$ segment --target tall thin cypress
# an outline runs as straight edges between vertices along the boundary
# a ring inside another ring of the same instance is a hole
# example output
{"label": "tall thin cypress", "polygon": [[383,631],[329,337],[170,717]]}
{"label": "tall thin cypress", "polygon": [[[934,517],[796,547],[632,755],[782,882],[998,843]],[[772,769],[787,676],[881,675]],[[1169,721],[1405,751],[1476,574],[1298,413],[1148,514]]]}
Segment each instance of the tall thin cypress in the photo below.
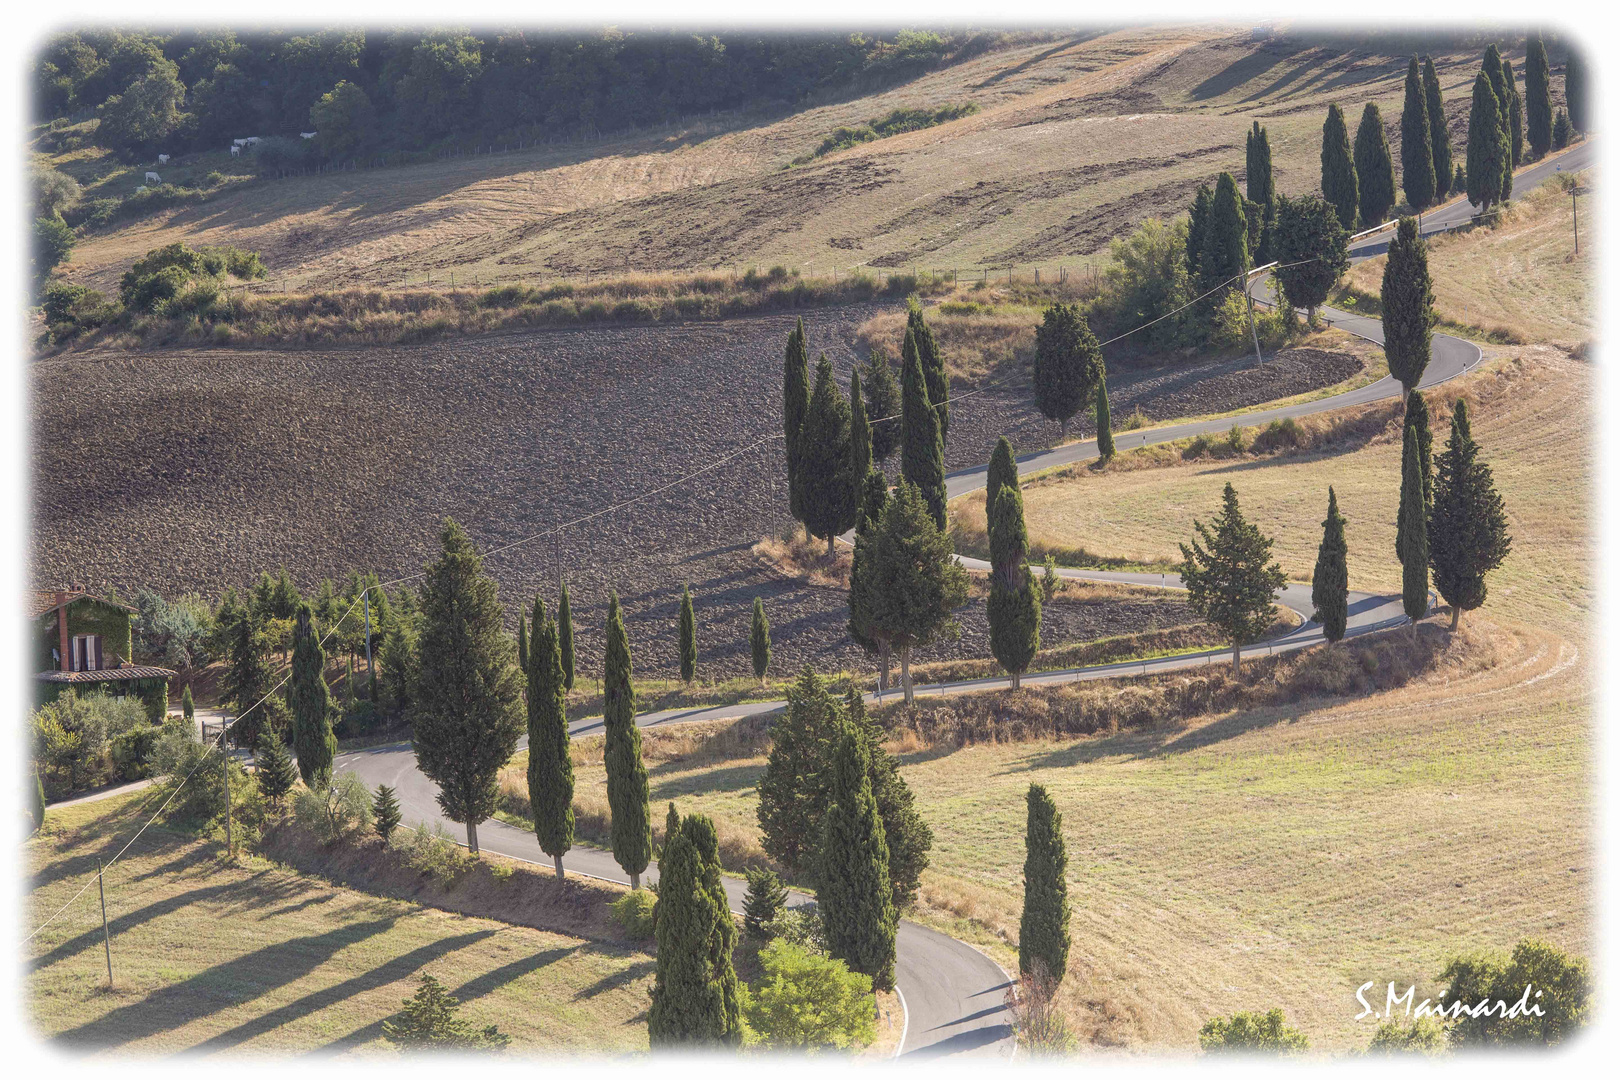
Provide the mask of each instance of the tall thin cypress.
{"label": "tall thin cypress", "polygon": [[872,446],[871,431],[863,398],[859,370],[851,373],[850,400],[851,427],[850,446],[851,465],[849,473],[852,483],[855,487],[855,499],[859,498],[859,486],[872,467]]}
{"label": "tall thin cypress", "polygon": [[[1233,279],[1249,268],[1250,263],[1247,243],[1248,223],[1235,178],[1229,173],[1222,173],[1218,179],[1211,206],[1205,242],[1200,256],[1199,290],[1203,293],[1229,281],[1234,289],[1238,285]],[[1220,299],[1220,294],[1214,294],[1201,301],[1201,310],[1212,310]]]}
{"label": "tall thin cypress", "polygon": [[183,689],[181,705],[182,715],[185,720],[190,721],[194,720],[195,708],[190,684],[188,682]]}
{"label": "tall thin cypress", "polygon": [[640,733],[636,725],[631,654],[616,591],[610,594],[606,636],[604,691],[604,760],[607,776],[607,792],[611,815],[611,847],[615,860],[630,877],[632,889],[640,889],[640,876],[650,861],[652,852],[648,775],[642,758]]}
{"label": "tall thin cypress", "polygon": [[1416,623],[1427,611],[1429,548],[1420,457],[1415,429],[1409,426],[1404,429],[1400,499],[1397,520],[1397,539],[1396,552],[1402,566],[1402,594],[1404,612],[1412,620],[1414,637],[1416,632]]}
{"label": "tall thin cypress", "polygon": [[517,646],[517,657],[520,670],[526,674],[528,669],[529,640],[526,621],[520,618],[518,625]]}
{"label": "tall thin cypress", "polygon": [[1312,590],[1313,618],[1321,625],[1325,639],[1330,643],[1340,641],[1346,633],[1348,610],[1347,542],[1345,535],[1345,520],[1339,510],[1334,490],[1330,485],[1327,515],[1323,522],[1323,534],[1313,574]]}
{"label": "tall thin cypress", "polygon": [[870,976],[876,989],[891,989],[894,985],[897,915],[893,900],[885,833],[873,794],[860,735],[846,723],[841,724],[831,762],[827,809],[822,822],[822,837],[816,860],[817,898],[823,917],[829,954],[847,964],[851,970]]}
{"label": "tall thin cypress", "polygon": [[1495,487],[1490,467],[1478,459],[1478,448],[1470,434],[1466,401],[1459,400],[1453,415],[1451,431],[1446,447],[1439,458],[1430,539],[1430,555],[1436,589],[1452,608],[1451,630],[1459,628],[1461,611],[1479,608],[1487,597],[1485,575],[1499,567],[1512,550],[1503,500]]}
{"label": "tall thin cypress", "polygon": [[810,387],[808,365],[808,349],[802,316],[788,337],[784,360],[783,419],[784,426],[786,471],[789,487],[791,513],[796,519],[803,520],[798,478],[798,463],[802,430],[810,398]]}
{"label": "tall thin cypress", "polygon": [[879,349],[871,349],[867,360],[863,390],[871,442],[871,453],[873,461],[880,465],[900,447],[902,439],[901,414],[901,390],[892,368],[884,354]]}
{"label": "tall thin cypress", "polygon": [[1486,71],[1482,70],[1476,77],[1473,89],[1467,142],[1466,169],[1467,198],[1484,212],[1510,195],[1503,190],[1502,179],[1504,170],[1510,170],[1511,151],[1507,136],[1501,128],[1500,102]]}
{"label": "tall thin cypress", "polygon": [[[1488,80],[1496,98],[1498,125],[1502,140],[1502,157],[1499,176],[1499,197],[1502,202],[1511,198],[1513,161],[1511,128],[1511,114],[1512,93],[1506,81],[1503,63],[1498,46],[1493,43],[1486,50],[1482,69]],[[1472,159],[1467,168],[1471,178],[1474,170]]]}
{"label": "tall thin cypress", "polygon": [[1111,423],[1111,416],[1106,379],[1099,379],[1096,400],[1097,444],[1099,458],[1104,461],[1111,459],[1115,452]]}
{"label": "tall thin cypress", "polygon": [[1401,120],[1401,145],[1402,185],[1408,204],[1418,212],[1437,202],[1435,169],[1426,94],[1418,61],[1414,55],[1409,61],[1405,84],[1405,95]]}
{"label": "tall thin cypress", "polygon": [[1432,59],[1425,55],[1423,63],[1423,79],[1430,130],[1432,156],[1435,178],[1435,198],[1437,202],[1444,198],[1451,190],[1454,167],[1450,138],[1441,89]]}
{"label": "tall thin cypress", "polygon": [[949,381],[942,354],[932,332],[925,319],[920,303],[913,299],[908,302],[908,329],[913,333],[922,368],[925,376],[929,399],[934,408],[940,429],[941,445],[947,440],[949,421]]}
{"label": "tall thin cypress", "polygon": [[1347,230],[1354,230],[1359,203],[1359,188],[1349,135],[1344,115],[1338,104],[1330,104],[1324,127],[1321,155],[1321,187],[1324,198],[1334,207],[1340,222]]}
{"label": "tall thin cypress", "polygon": [[946,499],[942,442],[937,415],[932,406],[918,348],[912,331],[908,326],[902,351],[902,424],[903,430],[902,475],[919,489],[938,528],[946,528]]}
{"label": "tall thin cypress", "polygon": [[296,616],[290,678],[289,701],[293,715],[293,743],[300,773],[307,787],[314,791],[323,791],[330,779],[336,750],[336,740],[330,725],[330,693],[325,677],[326,655],[313,624],[313,612],[307,602],[299,605]]}
{"label": "tall thin cypress", "polygon": [[1522,163],[1524,144],[1522,99],[1520,95],[1511,62],[1505,58],[1501,61],[1503,82],[1507,97],[1507,102],[1512,163],[1515,167]]}
{"label": "tall thin cypress", "polygon": [[1416,218],[1405,217],[1399,220],[1396,234],[1390,242],[1382,283],[1381,296],[1383,312],[1384,348],[1389,369],[1408,393],[1420,383],[1430,359],[1432,334],[1437,318],[1433,308],[1433,291],[1427,263],[1427,243],[1419,236]]}
{"label": "tall thin cypress", "polygon": [[[987,609],[992,654],[1009,674],[1012,689],[1018,690],[1021,678],[1039,650],[1041,607],[1032,575],[1027,566],[1028,544],[1015,463],[1009,479],[1003,465],[987,474],[987,517],[992,566]],[[1014,462],[1010,445],[1004,437],[998,443],[991,462]]]}
{"label": "tall thin cypress", "polygon": [[565,691],[571,691],[575,683],[575,656],[574,641],[569,594],[566,583],[561,583],[557,621],[559,644]]}
{"label": "tall thin cypress", "polygon": [[753,669],[760,686],[764,687],[771,660],[770,626],[761,598],[756,595],[754,602],[750,638],[750,651]]}
{"label": "tall thin cypress", "polygon": [[1414,390],[1406,396],[1404,426],[1415,430],[1418,450],[1420,473],[1423,485],[1425,515],[1432,511],[1434,478],[1433,471],[1433,445],[1429,409],[1421,392]]}
{"label": "tall thin cypress", "polygon": [[872,534],[882,515],[888,496],[888,487],[885,475],[875,469],[868,473],[862,490],[861,507],[855,530],[855,542],[851,565],[848,601],[850,613],[847,628],[852,638],[865,650],[879,656],[879,691],[887,691],[891,651],[888,639],[874,627],[873,616],[879,602],[882,583],[868,572],[872,557]]}
{"label": "tall thin cypress", "polygon": [[726,1012],[723,988],[713,975],[710,951],[722,928],[705,889],[703,859],[691,837],[683,829],[671,828],[666,836],[661,857],[655,928],[657,943],[655,972],[648,1015],[648,1031],[651,1047],[701,1048],[719,1046],[727,1036]]}
{"label": "tall thin cypress", "polygon": [[1197,191],[1189,212],[1189,221],[1186,240],[1186,263],[1189,280],[1199,281],[1199,267],[1207,234],[1208,222],[1214,195],[1213,190],[1208,184],[1201,184]]}
{"label": "tall thin cypress", "polygon": [[540,599],[535,598],[533,610],[533,645],[527,675],[528,791],[537,837],[542,850],[553,857],[556,878],[564,878],[563,857],[573,844],[575,823],[573,805],[574,780],[557,624],[547,617]]}
{"label": "tall thin cypress", "polygon": [[719,1040],[722,1045],[739,1046],[743,1036],[740,984],[733,968],[732,957],[737,941],[737,929],[732,916],[721,873],[718,836],[714,823],[707,815],[691,814],[681,820],[681,832],[692,844],[698,855],[700,893],[710,908],[713,928],[708,938],[707,960],[709,981],[720,991],[722,1031]]}
{"label": "tall thin cypress", "polygon": [[695,613],[689,585],[684,583],[679,613],[679,662],[682,681],[689,687],[695,676],[698,651],[697,647]]}
{"label": "tall thin cypress", "polygon": [[1070,914],[1066,877],[1067,861],[1061,814],[1044,786],[1032,783],[1027,795],[1026,856],[1024,870],[1024,901],[1020,928],[1019,957],[1020,974],[1028,975],[1040,970],[1057,983],[1065,977],[1070,946]]}
{"label": "tall thin cypress", "polygon": [[986,473],[986,495],[987,505],[997,488],[1004,485],[1017,487],[1019,483],[1019,474],[1012,445],[1006,437],[1002,436],[996,442]]}
{"label": "tall thin cypress", "polygon": [[1270,203],[1275,196],[1271,152],[1267,131],[1255,120],[1246,139],[1246,187],[1247,197],[1250,201],[1264,205]]}
{"label": "tall thin cypress", "polygon": [[836,388],[831,362],[823,354],[818,361],[815,385],[805,417],[800,443],[796,476],[801,498],[801,519],[810,535],[825,538],[829,557],[834,553],[835,537],[852,527],[856,516],[859,478],[852,475],[851,414],[849,403]]}
{"label": "tall thin cypress", "polygon": [[1527,43],[1524,71],[1525,135],[1532,159],[1545,156],[1551,147],[1552,139],[1553,111],[1550,82],[1550,67],[1545,46],[1540,33],[1535,33]]}
{"label": "tall thin cypress", "polygon": [[1376,104],[1369,102],[1364,107],[1355,142],[1354,157],[1358,186],[1358,208],[1363,222],[1367,227],[1384,222],[1396,199],[1396,189],[1391,155],[1380,111]]}
{"label": "tall thin cypress", "polygon": [[1592,119],[1590,109],[1590,92],[1586,62],[1572,45],[1566,60],[1564,88],[1568,118],[1575,131],[1587,132]]}

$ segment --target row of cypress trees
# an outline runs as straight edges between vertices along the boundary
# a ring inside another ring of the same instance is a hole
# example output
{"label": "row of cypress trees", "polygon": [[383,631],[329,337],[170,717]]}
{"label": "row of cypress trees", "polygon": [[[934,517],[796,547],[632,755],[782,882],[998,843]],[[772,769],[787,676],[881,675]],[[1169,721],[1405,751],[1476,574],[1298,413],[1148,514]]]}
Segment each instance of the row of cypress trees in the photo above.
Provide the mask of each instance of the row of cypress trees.
{"label": "row of cypress trees", "polygon": [[[1321,191],[1346,230],[1375,225],[1385,220],[1397,202],[1393,160],[1380,110],[1374,102],[1365,104],[1352,147],[1344,114],[1337,104],[1330,104],[1324,125],[1321,155]],[[1403,190],[1408,206],[1420,211],[1441,202],[1453,188],[1452,155],[1440,86],[1431,57],[1409,59],[1400,126],[1400,152]]]}

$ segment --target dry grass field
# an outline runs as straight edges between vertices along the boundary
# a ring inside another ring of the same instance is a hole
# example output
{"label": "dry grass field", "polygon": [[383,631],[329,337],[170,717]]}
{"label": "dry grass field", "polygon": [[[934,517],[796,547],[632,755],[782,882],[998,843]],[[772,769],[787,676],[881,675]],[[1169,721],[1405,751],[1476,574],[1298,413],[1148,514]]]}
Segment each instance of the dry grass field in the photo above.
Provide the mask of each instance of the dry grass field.
{"label": "dry grass field", "polygon": [[[1198,184],[1243,165],[1243,137],[1253,118],[1270,129],[1278,190],[1291,193],[1316,189],[1321,117],[1330,100],[1357,116],[1366,101],[1378,101],[1389,124],[1397,125],[1406,55],[1412,48],[1435,51],[1451,123],[1461,132],[1478,51],[1433,41],[1351,41],[1304,29],[1253,41],[1248,27],[1200,25],[1089,31],[1003,48],[880,93],[773,117],[719,116],[678,128],[599,143],[259,183],[87,238],[74,253],[71,279],[105,288],[142,252],[169,242],[229,243],[261,250],[277,284],[304,289],[477,278],[554,279],[560,275],[782,264],[817,273],[854,266],[955,268],[1078,264],[1145,217],[1183,212]],[[784,169],[832,130],[898,109],[972,102],[981,110],[960,120],[836,152],[806,166]],[[1554,99],[1562,100],[1562,70],[1554,73]]]}
{"label": "dry grass field", "polygon": [[[230,865],[221,860],[221,844],[153,827],[107,875],[107,900],[113,935],[115,989],[108,993],[95,886],[28,945],[25,990],[34,1027],[54,1046],[75,1052],[115,1051],[141,1054],[393,1054],[380,1027],[415,990],[420,973],[434,974],[463,1004],[463,1015],[480,1026],[493,1023],[512,1036],[514,1051],[615,1053],[646,1048],[644,1014],[652,964],[637,950],[350,891],[255,857]],[[35,926],[94,877],[97,858],[109,858],[134,830],[139,796],[50,810],[45,827],[25,848],[24,859],[34,876],[27,925]]]}

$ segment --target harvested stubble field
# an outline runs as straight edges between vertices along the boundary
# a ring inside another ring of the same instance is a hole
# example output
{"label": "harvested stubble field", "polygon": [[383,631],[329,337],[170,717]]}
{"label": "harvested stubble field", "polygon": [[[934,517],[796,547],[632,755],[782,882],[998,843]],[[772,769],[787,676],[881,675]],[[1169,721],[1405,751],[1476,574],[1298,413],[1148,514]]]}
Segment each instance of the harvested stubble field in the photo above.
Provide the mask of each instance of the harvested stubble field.
{"label": "harvested stubble field", "polygon": [[[1146,217],[1184,213],[1197,186],[1227,168],[1241,175],[1244,133],[1255,118],[1269,127],[1278,190],[1290,194],[1317,189],[1322,115],[1334,100],[1354,119],[1368,100],[1378,102],[1396,142],[1406,58],[1415,51],[1434,53],[1455,143],[1460,146],[1479,54],[1473,43],[1414,35],[1352,40],[1304,27],[1253,39],[1249,26],[1203,25],[1081,30],[1021,41],[876,94],[813,104],[788,115],[707,117],[664,131],[589,144],[261,183],[90,237],[75,252],[69,277],[107,290],[134,258],[163,243],[231,243],[261,250],[277,279],[298,290],[393,286],[425,276],[540,281],[570,275],[784,264],[823,274],[834,266],[962,268],[1080,264]],[[835,130],[899,109],[972,103],[980,107],[973,116],[836,152],[803,167],[783,168]],[[1562,106],[1562,65],[1552,79],[1554,103]],[[1522,53],[1511,47],[1505,55],[1522,71]]]}
{"label": "harvested stubble field", "polygon": [[380,1027],[416,989],[419,974],[434,974],[463,1004],[463,1016],[481,1027],[492,1023],[513,1037],[514,1048],[531,1052],[628,1052],[646,1048],[644,1012],[653,964],[635,948],[367,895],[249,856],[234,866],[222,861],[222,844],[154,826],[107,875],[107,901],[113,936],[114,990],[108,993],[94,878],[98,858],[109,858],[139,825],[139,795],[48,811],[46,827],[23,851],[33,877],[29,923],[35,926],[87,883],[91,887],[64,916],[29,943],[25,985],[30,1017],[42,1038],[69,1052],[251,1056],[268,1052],[366,1056],[393,1055]]}
{"label": "harvested stubble field", "polygon": [[[688,581],[696,594],[704,677],[744,675],[752,600],[762,595],[773,624],[779,673],[811,661],[827,669],[871,667],[846,636],[844,594],[786,579],[757,560],[750,547],[788,524],[779,438],[780,357],[793,314],[694,324],[545,330],[410,347],[292,351],[175,350],[153,353],[90,352],[34,364],[34,578],[213,595],[285,564],[302,586],[370,566],[385,580],[415,573],[433,555],[439,519],[453,515],[485,550],[535,535],[686,476],[757,439],[757,448],[660,495],[571,529],[563,544],[564,569],[575,600],[583,672],[595,671],[608,589],[620,591],[640,673],[673,672],[679,589]],[[1258,373],[1240,359],[1186,363],[1116,375],[1115,413],[1232,409],[1337,381],[1356,361],[1323,352],[1270,363]],[[1003,431],[1024,450],[1046,445],[1057,429],[1039,420],[1023,377],[955,407],[946,462],[953,468],[980,464]],[[554,596],[554,544],[545,537],[490,559],[515,631],[517,605],[537,591]],[[869,304],[814,310],[805,316],[813,352],[825,350],[847,379],[859,327],[882,307]],[[968,605],[962,639],[931,648],[919,660],[986,656],[983,605]],[[1075,633],[1120,634],[1140,627],[1117,621],[1074,628]]]}

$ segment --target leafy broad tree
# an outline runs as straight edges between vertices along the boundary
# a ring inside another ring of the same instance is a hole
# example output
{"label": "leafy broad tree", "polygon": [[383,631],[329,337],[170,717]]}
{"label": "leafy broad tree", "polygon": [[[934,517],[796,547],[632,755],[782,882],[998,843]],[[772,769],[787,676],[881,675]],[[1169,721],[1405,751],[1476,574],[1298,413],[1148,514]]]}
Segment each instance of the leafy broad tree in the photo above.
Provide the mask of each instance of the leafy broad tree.
{"label": "leafy broad tree", "polygon": [[1274,596],[1286,581],[1280,566],[1269,559],[1273,541],[1243,517],[1233,485],[1225,484],[1222,509],[1215,517],[1211,527],[1194,520],[1195,534],[1191,546],[1181,545],[1184,563],[1181,575],[1193,611],[1223,632],[1232,643],[1234,671],[1240,666],[1242,645],[1260,638],[1275,617]]}
{"label": "leafy broad tree", "polygon": [[1024,872],[1024,901],[1020,928],[1019,963],[1021,975],[1039,975],[1060,983],[1066,974],[1070,942],[1070,909],[1067,891],[1067,860],[1061,814],[1044,785],[1031,784],[1027,796],[1026,857]]}
{"label": "leafy broad tree", "polygon": [[1452,630],[1458,629],[1461,611],[1481,607],[1487,595],[1485,575],[1500,566],[1512,549],[1503,502],[1495,487],[1490,467],[1478,459],[1478,448],[1470,434],[1466,401],[1459,400],[1453,415],[1451,431],[1446,447],[1439,458],[1429,539],[1435,586],[1452,608]]}
{"label": "leafy broad tree", "polygon": [[560,650],[556,623],[546,616],[542,602],[536,597],[532,612],[533,630],[527,689],[528,761],[526,779],[536,835],[542,850],[553,858],[555,875],[560,880],[564,879],[563,857],[573,845],[575,825],[573,807],[574,781]]}
{"label": "leafy broad tree", "polygon": [[1437,202],[1445,198],[1452,189],[1454,163],[1442,93],[1432,59],[1426,55],[1423,59],[1423,81],[1430,132],[1431,149],[1436,183],[1435,198]]}
{"label": "leafy broad tree", "polygon": [[464,529],[448,518],[440,535],[441,556],[424,568],[421,603],[419,702],[412,731],[418,767],[439,786],[438,802],[448,818],[466,825],[469,851],[478,853],[477,825],[494,813],[499,772],[513,754],[524,727],[521,703],[522,678],[516,667],[512,640],[506,633],[495,581],[483,572],[481,561]]}
{"label": "leafy broad tree", "polygon": [[1393,165],[1380,110],[1376,104],[1369,101],[1364,108],[1356,137],[1354,156],[1358,187],[1358,206],[1362,222],[1368,227],[1384,222],[1396,199],[1396,191]]}
{"label": "leafy broad tree", "polygon": [[[818,362],[815,386],[806,413],[799,441],[796,474],[806,530],[811,534],[826,539],[828,557],[834,554],[835,537],[854,526],[858,495],[857,478],[852,475],[851,406],[835,385],[832,363],[823,354]],[[943,488],[943,463],[939,468],[941,492]]]}
{"label": "leafy broad tree", "polygon": [[759,958],[764,974],[757,987],[744,992],[743,1013],[755,1041],[765,1049],[813,1052],[824,1049],[853,1050],[871,1043],[876,1036],[872,978],[850,970],[841,960],[819,954],[786,940],[776,940],[760,951]]}
{"label": "leafy broad tree", "polygon": [[1326,201],[1333,206],[1339,221],[1347,230],[1355,228],[1360,200],[1358,179],[1346,122],[1342,111],[1337,103],[1332,103],[1329,108],[1323,131],[1321,158],[1321,190]]}
{"label": "leafy broad tree", "polygon": [[871,575],[870,608],[864,615],[873,631],[900,653],[902,686],[908,704],[914,699],[909,666],[912,651],[954,628],[953,612],[967,600],[967,574],[956,561],[950,537],[937,524],[916,485],[904,479],[894,494],[886,502],[881,520],[868,537],[857,539],[857,545],[867,544],[864,572]]}
{"label": "leafy broad tree", "polygon": [[1339,510],[1334,490],[1330,485],[1327,515],[1323,522],[1323,535],[1314,569],[1312,587],[1313,618],[1321,625],[1325,639],[1330,643],[1342,640],[1346,632],[1348,612],[1348,597],[1347,544],[1345,536],[1345,520]]}
{"label": "leafy broad tree", "polygon": [[1408,395],[1420,383],[1431,356],[1432,331],[1438,319],[1433,307],[1433,290],[1427,263],[1427,243],[1419,236],[1416,218],[1402,217],[1390,244],[1382,281],[1381,300],[1383,307],[1384,348],[1389,369]]}
{"label": "leafy broad tree", "polygon": [[1205,1054],[1288,1055],[1303,1053],[1309,1046],[1306,1035],[1287,1025],[1285,1015],[1281,1009],[1272,1009],[1266,1013],[1240,1012],[1226,1018],[1213,1018],[1205,1023],[1199,1034],[1199,1045]]}
{"label": "leafy broad tree", "polygon": [[[1587,962],[1541,939],[1522,939],[1508,956],[1486,950],[1453,958],[1438,976],[1447,986],[1446,999],[1474,1005],[1480,1001],[1505,1002],[1507,1007],[1482,1010],[1481,1015],[1460,1017],[1448,1026],[1449,1044],[1458,1049],[1513,1047],[1543,1048],[1558,1045],[1577,1034],[1590,1018],[1591,975]],[[1537,1011],[1511,1008],[1528,998],[1539,1007]]]}
{"label": "leafy broad tree", "polygon": [[312,790],[324,789],[330,779],[336,750],[336,740],[330,724],[331,700],[325,676],[326,656],[313,623],[312,611],[307,603],[301,604],[297,612],[288,696],[293,716],[292,730],[299,771],[306,785]]}
{"label": "leafy broad tree", "polygon": [[1073,304],[1056,304],[1046,309],[1041,324],[1037,327],[1033,379],[1037,406],[1046,419],[1060,423],[1061,437],[1066,438],[1067,424],[1087,403],[1097,382],[1103,377],[1103,363],[1099,345],[1079,307]]}
{"label": "leafy broad tree", "polygon": [[1414,55],[1409,61],[1405,84],[1405,95],[1401,120],[1400,147],[1403,189],[1408,203],[1414,210],[1421,211],[1437,202],[1436,175],[1427,106],[1427,98],[1418,61]]}
{"label": "leafy broad tree", "polygon": [[1310,322],[1315,324],[1317,308],[1324,303],[1335,284],[1348,267],[1348,234],[1330,203],[1312,194],[1294,198],[1280,198],[1274,254],[1279,264],[1274,274],[1290,307],[1307,309]]}
{"label": "leafy broad tree", "polygon": [[887,359],[879,349],[871,349],[863,373],[863,381],[865,408],[871,435],[871,453],[873,462],[880,466],[901,446],[901,388]]}
{"label": "leafy broad tree", "polygon": [[817,898],[823,917],[830,954],[857,972],[870,976],[876,989],[891,989],[894,984],[895,944],[898,917],[893,903],[886,838],[872,791],[861,735],[848,724],[841,724],[830,766],[829,798],[816,862]]}
{"label": "leafy broad tree", "polygon": [[1398,511],[1396,552],[1402,567],[1403,609],[1411,621],[1412,633],[1415,639],[1417,622],[1428,612],[1428,566],[1430,553],[1425,510],[1421,460],[1416,430],[1410,426],[1404,426],[1402,478]]}
{"label": "leafy broad tree", "polygon": [[756,596],[754,602],[750,639],[750,650],[753,669],[760,686],[765,686],[771,660],[771,648],[770,625],[761,598]]}
{"label": "leafy broad tree", "polygon": [[652,850],[648,776],[642,757],[640,732],[636,725],[631,653],[616,591],[611,593],[607,622],[604,683],[604,755],[611,820],[611,847],[615,860],[630,877],[632,890],[640,889],[640,876],[651,860]]}
{"label": "leafy broad tree", "polygon": [[929,396],[926,379],[914,333],[908,326],[902,350],[902,477],[917,488],[925,501],[931,516],[940,530],[946,527],[946,494],[943,459],[943,440],[937,413]]}

